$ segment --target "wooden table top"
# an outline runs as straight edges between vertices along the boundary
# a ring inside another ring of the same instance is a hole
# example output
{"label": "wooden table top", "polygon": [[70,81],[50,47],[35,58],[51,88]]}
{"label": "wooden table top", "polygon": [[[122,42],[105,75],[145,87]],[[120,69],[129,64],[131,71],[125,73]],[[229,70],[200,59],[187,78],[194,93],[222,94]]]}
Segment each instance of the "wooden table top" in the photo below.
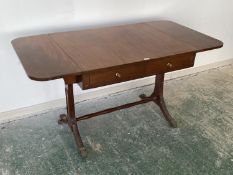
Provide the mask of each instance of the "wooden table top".
{"label": "wooden table top", "polygon": [[152,59],[156,59],[186,53],[195,53],[222,47],[223,43],[220,41],[178,24],[170,21],[156,21],[152,22],[149,22],[102,28],[48,34],[19,38],[12,41],[13,46],[24,67],[27,74],[31,79],[41,81],[56,79],[71,75],[81,75],[85,72],[118,66],[137,62],[141,62],[148,58]]}

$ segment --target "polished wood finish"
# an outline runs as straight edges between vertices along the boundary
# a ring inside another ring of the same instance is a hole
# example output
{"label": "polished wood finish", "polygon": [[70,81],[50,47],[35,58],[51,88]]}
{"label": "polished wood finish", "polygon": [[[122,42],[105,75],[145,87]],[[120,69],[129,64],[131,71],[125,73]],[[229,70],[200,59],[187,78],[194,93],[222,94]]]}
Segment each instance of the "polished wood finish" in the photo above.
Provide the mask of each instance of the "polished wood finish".
{"label": "polished wood finish", "polygon": [[185,53],[187,54],[182,54],[174,56],[166,57],[159,59],[146,60],[143,62],[136,63],[127,65],[118,66],[111,68],[102,69],[94,71],[91,71],[83,74],[82,79],[83,84],[80,86],[84,89],[96,88],[97,87],[118,83],[131,80],[145,77],[161,73],[164,73],[173,71],[186,68],[191,67],[194,65],[195,55],[195,53]]}
{"label": "polished wood finish", "polygon": [[118,66],[113,68],[102,69],[94,71],[89,72],[83,75],[83,82],[85,82],[83,85],[83,89],[95,88],[96,87],[113,84],[116,83],[127,81],[140,78],[145,77],[144,65],[141,63],[138,63],[134,64]]}
{"label": "polished wood finish", "polygon": [[68,124],[70,128],[73,133],[75,141],[79,149],[82,156],[86,156],[86,151],[81,138],[77,124],[75,116],[75,106],[74,101],[73,88],[73,84],[66,84],[65,87],[66,96],[67,106],[67,118]]}
{"label": "polished wood finish", "polygon": [[146,76],[155,75],[160,73],[164,73],[182,69],[186,68],[191,67],[194,65],[194,62],[196,54],[194,53],[187,53],[185,54],[184,54],[173,56],[163,58],[159,59],[151,60],[145,63],[145,74]]}
{"label": "polished wood finish", "polygon": [[154,100],[155,104],[156,102],[157,104],[160,108],[163,114],[163,115],[172,127],[176,128],[177,126],[177,125],[176,121],[172,118],[167,109],[164,99],[163,95],[164,79],[164,74],[158,74],[156,78],[155,88],[154,91],[151,96],[153,97],[157,97]]}
{"label": "polished wood finish", "polygon": [[[95,29],[50,34],[19,38],[12,41],[13,46],[22,63],[27,74],[31,79],[42,81],[51,80],[61,78],[64,80],[65,84],[67,111],[67,115],[61,115],[58,123],[66,122],[70,128],[82,156],[87,155],[78,129],[77,122],[121,109],[148,102],[153,101],[159,106],[165,118],[172,127],[177,127],[177,123],[167,110],[163,96],[164,78],[165,73],[190,67],[194,65],[196,53],[203,51],[219,48],[223,46],[222,42],[171,21],[155,21],[150,22]],[[82,89],[88,89],[127,81],[152,75],[156,75],[155,86],[153,93],[148,98],[144,95],[140,96],[141,100],[78,117],[75,117],[75,107],[73,89],[73,84],[78,83]]]}
{"label": "polished wood finish", "polygon": [[188,53],[195,53],[206,50],[222,47],[223,43],[220,41],[170,21],[153,21],[155,22],[150,22],[117,26],[77,31],[66,32],[19,38],[12,41],[12,43],[29,77],[34,80],[50,80],[72,75],[79,76],[86,72],[107,68],[112,68],[117,66],[139,62],[144,62],[146,57],[152,60]]}
{"label": "polished wood finish", "polygon": [[156,29],[171,37],[180,41],[181,42],[191,46],[194,48],[195,48],[195,52],[201,52],[205,51],[219,48],[223,46],[223,43],[220,41],[196,31],[189,28],[181,25],[176,25],[178,24],[171,21],[159,21],[155,23],[153,22],[147,23],[147,24]]}
{"label": "polished wood finish", "polygon": [[12,43],[15,49],[17,54],[21,61],[27,74],[31,79],[40,81],[52,79],[62,78],[67,75],[71,75],[75,74],[76,75],[80,74],[81,70],[76,64],[71,61],[70,57],[61,50],[59,46],[55,43],[46,35],[39,36],[35,36],[17,39],[12,41]]}
{"label": "polished wood finish", "polygon": [[[115,107],[92,113],[81,116],[76,116],[76,120],[77,122],[89,119],[97,116],[106,114],[117,111],[118,110],[129,108],[134,106],[137,105],[153,101],[154,102],[159,106],[165,118],[169,123],[171,127],[176,128],[177,126],[177,125],[176,121],[172,118],[167,109],[165,103],[163,96],[164,77],[164,73],[162,74],[158,74],[155,79],[155,85],[153,93],[148,97],[147,97],[143,94],[140,95],[141,100],[134,102],[129,103]],[[59,124],[61,124],[61,122],[68,123],[68,122],[67,118],[65,114],[61,114],[60,117]]]}

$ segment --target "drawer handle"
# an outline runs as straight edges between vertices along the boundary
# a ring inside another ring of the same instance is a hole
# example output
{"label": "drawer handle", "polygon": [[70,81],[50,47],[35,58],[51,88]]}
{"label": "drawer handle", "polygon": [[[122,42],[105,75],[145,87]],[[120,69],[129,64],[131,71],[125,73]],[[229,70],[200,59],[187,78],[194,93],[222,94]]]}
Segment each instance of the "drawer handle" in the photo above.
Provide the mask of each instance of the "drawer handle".
{"label": "drawer handle", "polygon": [[174,66],[170,63],[167,63],[167,67],[172,68]]}
{"label": "drawer handle", "polygon": [[121,77],[120,73],[116,73],[115,75],[117,78],[121,78]]}

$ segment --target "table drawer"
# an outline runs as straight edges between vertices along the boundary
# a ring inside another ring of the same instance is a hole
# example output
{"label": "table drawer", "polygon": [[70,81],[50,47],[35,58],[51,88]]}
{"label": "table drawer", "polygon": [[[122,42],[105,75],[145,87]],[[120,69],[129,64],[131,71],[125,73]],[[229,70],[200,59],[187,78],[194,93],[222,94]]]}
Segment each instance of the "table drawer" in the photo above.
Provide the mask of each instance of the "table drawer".
{"label": "table drawer", "polygon": [[89,72],[83,75],[82,79],[83,85],[83,89],[87,89],[92,88],[103,86],[126,81],[144,77],[145,75],[144,63],[142,62],[140,63],[135,63],[131,65],[127,65],[110,68]]}
{"label": "table drawer", "polygon": [[176,55],[176,56],[162,58],[157,60],[156,59],[147,61],[145,64],[145,74],[146,76],[155,75],[155,74],[168,72],[182,69],[186,68],[191,67],[194,65],[195,55],[197,54],[193,53],[189,53],[189,54]]}
{"label": "table drawer", "polygon": [[82,86],[81,84],[82,89],[87,89],[108,85],[113,84],[144,77],[154,75],[160,73],[164,73],[176,70],[178,70],[186,68],[191,67],[194,65],[195,53],[191,53],[187,54],[177,55],[175,56],[162,58],[157,60],[158,59],[146,60],[142,62],[126,65],[115,67],[88,72],[82,75]]}

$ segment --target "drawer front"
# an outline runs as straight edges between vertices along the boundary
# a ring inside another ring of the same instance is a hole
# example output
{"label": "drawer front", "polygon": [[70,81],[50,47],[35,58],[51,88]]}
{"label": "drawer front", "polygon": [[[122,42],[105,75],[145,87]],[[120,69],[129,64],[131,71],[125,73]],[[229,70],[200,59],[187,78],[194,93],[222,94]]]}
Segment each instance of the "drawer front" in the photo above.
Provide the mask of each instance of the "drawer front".
{"label": "drawer front", "polygon": [[82,78],[83,80],[83,86],[82,84],[83,89],[87,89],[92,88],[113,84],[135,79],[144,77],[145,75],[144,63],[140,63],[130,65],[126,65],[117,67],[110,68],[94,71],[84,74]]}
{"label": "drawer front", "polygon": [[82,89],[87,89],[108,85],[113,84],[144,77],[172,71],[186,68],[191,67],[194,65],[195,53],[191,53],[187,54],[177,55],[175,56],[158,59],[148,60],[143,61],[143,62],[126,65],[110,68],[103,69],[94,71],[88,72],[82,75],[82,86],[81,84]]}
{"label": "drawer front", "polygon": [[155,75],[155,74],[168,72],[182,69],[186,68],[191,67],[194,65],[195,55],[197,54],[193,53],[188,53],[190,54],[175,55],[177,56],[168,57],[156,60],[150,60],[145,63],[145,74],[146,76]]}

